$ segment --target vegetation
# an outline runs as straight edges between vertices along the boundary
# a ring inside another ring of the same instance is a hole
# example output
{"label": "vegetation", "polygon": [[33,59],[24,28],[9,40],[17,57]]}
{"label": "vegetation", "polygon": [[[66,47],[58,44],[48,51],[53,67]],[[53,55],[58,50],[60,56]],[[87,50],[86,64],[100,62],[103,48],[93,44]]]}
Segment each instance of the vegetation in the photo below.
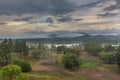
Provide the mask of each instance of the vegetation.
{"label": "vegetation", "polygon": [[57,52],[60,53],[64,53],[66,48],[65,46],[58,46],[57,48]]}
{"label": "vegetation", "polygon": [[80,68],[86,68],[93,69],[98,67],[101,63],[97,61],[93,60],[82,60],[80,61],[81,63]]}
{"label": "vegetation", "polygon": [[31,58],[38,59],[40,59],[41,55],[43,51],[39,49],[37,50],[32,50],[30,54]]}
{"label": "vegetation", "polygon": [[1,75],[4,80],[12,80],[17,79],[17,78],[22,72],[21,73],[21,68],[19,66],[15,65],[10,65],[3,67],[1,70]]}
{"label": "vegetation", "polygon": [[111,45],[107,45],[104,47],[104,51],[107,52],[115,52],[116,51],[115,47],[112,47]]}
{"label": "vegetation", "polygon": [[63,56],[62,61],[62,63],[65,68],[70,69],[75,69],[79,68],[80,62],[79,63],[79,58],[73,53],[67,53]]}
{"label": "vegetation", "polygon": [[[112,45],[108,45],[103,48],[100,44],[90,43],[84,45],[84,50],[88,52],[88,54],[82,50],[80,46],[71,46],[73,47],[61,46],[55,47],[55,45],[52,45],[50,50],[46,45],[42,44],[40,44],[36,46],[33,47],[35,48],[30,48],[28,47],[26,42],[24,41],[13,41],[10,39],[6,39],[0,43],[0,67],[1,71],[0,71],[2,78],[0,76],[0,80],[24,80],[28,80],[28,78],[31,80],[73,80],[86,80],[85,78],[81,78],[80,75],[83,73],[78,71],[78,73],[75,73],[77,72],[72,70],[80,69],[80,71],[85,70],[85,72],[87,72],[86,70],[93,71],[91,70],[97,71],[98,69],[102,69],[104,70],[102,65],[100,67],[101,61],[102,60],[106,63],[102,63],[104,64],[108,63],[111,65],[117,64],[120,68],[120,46],[117,50],[116,48],[111,46]],[[66,70],[61,68],[60,64],[62,64],[64,68],[68,69],[72,69],[70,70]],[[19,67],[20,70],[18,72],[20,71],[20,73],[18,75],[17,73],[17,69],[19,69],[15,67]],[[30,65],[29,64],[33,62],[35,63]],[[58,53],[64,53],[62,54],[56,54]],[[98,60],[98,56],[100,60]],[[45,52],[46,54],[43,53]],[[26,72],[28,73],[23,73]],[[41,57],[42,55],[42,59]],[[32,69],[31,67],[32,65]],[[14,71],[15,69],[16,71]],[[44,71],[45,69],[45,73]],[[92,78],[91,80],[93,80]],[[82,54],[84,55],[81,55]],[[10,64],[12,65],[9,65]],[[116,66],[115,67],[116,69]],[[40,68],[42,69],[39,69]],[[12,72],[13,71],[15,72]]]}
{"label": "vegetation", "polygon": [[117,50],[116,57],[116,61],[118,66],[120,67],[120,45]]}
{"label": "vegetation", "polygon": [[26,46],[26,42],[24,41],[15,41],[14,46],[14,50],[17,54],[18,52],[20,59],[22,57],[26,58],[26,56],[27,56],[29,51],[27,50],[29,50],[27,44]]}
{"label": "vegetation", "polygon": [[16,58],[13,62],[14,65],[17,65],[21,67],[22,72],[27,72],[31,71],[31,67],[29,62],[25,60],[17,59]]}
{"label": "vegetation", "polygon": [[103,50],[102,46],[98,44],[89,43],[84,45],[85,49],[85,51],[86,51],[90,54],[95,56],[99,56],[98,55],[102,50],[103,52]]}
{"label": "vegetation", "polygon": [[70,48],[66,48],[65,50],[65,53],[73,53],[77,56],[79,57],[82,53],[82,51],[80,47],[74,47]]}
{"label": "vegetation", "polygon": [[7,65],[11,63],[11,54],[13,47],[12,49],[13,44],[12,46],[12,40],[10,39],[5,39],[3,40],[5,41],[1,42],[0,47],[0,58],[1,62],[0,60],[1,66]]}
{"label": "vegetation", "polygon": [[84,77],[81,77],[81,76],[73,72],[70,73],[65,71],[59,71],[55,72],[53,71],[52,73],[48,73],[44,74],[40,73],[39,74],[35,74],[31,73],[33,74],[29,73],[25,74],[27,76],[32,80],[88,80]]}
{"label": "vegetation", "polygon": [[112,52],[101,52],[99,55],[100,60],[101,59],[106,63],[111,64],[115,64],[116,62],[116,53]]}

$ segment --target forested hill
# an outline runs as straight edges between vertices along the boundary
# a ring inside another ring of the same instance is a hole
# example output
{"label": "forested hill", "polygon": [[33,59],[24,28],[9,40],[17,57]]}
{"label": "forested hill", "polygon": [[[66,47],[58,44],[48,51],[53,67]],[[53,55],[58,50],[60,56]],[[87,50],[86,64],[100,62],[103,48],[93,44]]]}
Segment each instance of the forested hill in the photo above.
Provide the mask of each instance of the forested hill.
{"label": "forested hill", "polygon": [[111,35],[93,35],[95,36],[91,35],[89,35],[85,34],[87,35],[76,37],[57,37],[43,38],[31,38],[17,39],[18,40],[23,40],[28,42],[37,43],[72,43],[87,42],[102,43],[119,43],[120,41],[120,37],[119,36]]}

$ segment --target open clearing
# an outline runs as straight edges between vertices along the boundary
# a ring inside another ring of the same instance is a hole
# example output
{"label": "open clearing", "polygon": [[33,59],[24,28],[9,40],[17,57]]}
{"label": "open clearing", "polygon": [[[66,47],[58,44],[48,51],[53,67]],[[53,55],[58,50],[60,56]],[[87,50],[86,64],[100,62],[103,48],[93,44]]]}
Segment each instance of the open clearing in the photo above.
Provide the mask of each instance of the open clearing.
{"label": "open clearing", "polygon": [[75,71],[67,70],[54,63],[50,63],[50,59],[46,59],[47,57],[50,58],[51,56],[51,59],[53,55],[50,56],[50,53],[46,53],[48,54],[46,58],[44,59],[42,59],[36,62],[32,67],[33,71],[31,73],[27,74],[28,76],[33,77],[29,80],[120,80],[120,75],[118,70],[119,70],[117,66],[115,65],[111,65],[102,63],[101,59],[100,61],[99,58],[89,55],[86,53],[85,52],[83,56],[82,54],[82,59],[84,59],[88,61],[90,60],[99,62],[101,63],[98,67],[94,68],[80,68],[79,70]]}

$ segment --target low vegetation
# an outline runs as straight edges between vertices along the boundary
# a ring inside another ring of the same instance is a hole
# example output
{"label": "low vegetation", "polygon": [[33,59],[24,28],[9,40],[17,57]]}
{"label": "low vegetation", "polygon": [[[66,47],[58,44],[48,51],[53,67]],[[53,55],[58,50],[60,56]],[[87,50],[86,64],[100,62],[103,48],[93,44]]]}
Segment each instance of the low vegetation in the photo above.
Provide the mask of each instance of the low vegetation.
{"label": "low vegetation", "polygon": [[42,50],[38,49],[36,50],[31,50],[30,55],[31,58],[36,59],[40,59],[42,52]]}
{"label": "low vegetation", "polygon": [[[87,80],[79,75],[81,69],[88,69],[90,70],[95,69],[95,70],[103,64],[108,64],[113,65],[117,64],[120,68],[120,47],[116,48],[112,47],[113,46],[108,45],[104,47],[102,45],[89,43],[84,45],[84,51],[82,50],[80,46],[74,46],[70,47],[62,46],[55,47],[55,45],[52,45],[52,48],[50,49],[45,45],[41,44],[34,48],[30,48],[28,47],[26,42],[22,41],[13,41],[10,39],[5,39],[4,41],[0,43],[0,80],[62,80]],[[82,58],[81,59],[82,54],[87,53],[85,52],[89,53],[86,55],[88,55],[92,58],[94,57],[98,59],[100,60],[88,59],[90,57]],[[41,70],[32,70],[35,63],[37,66],[35,65],[35,68],[40,68]],[[44,67],[49,71],[41,71]],[[33,62],[32,60],[36,61],[34,63],[34,64],[32,64]],[[103,61],[104,63],[100,62]],[[49,70],[50,67],[50,72]],[[42,59],[41,57],[42,55]],[[61,65],[62,63],[62,67]],[[77,72],[78,70],[78,74]]]}
{"label": "low vegetation", "polygon": [[82,60],[80,61],[81,63],[80,68],[83,68],[94,69],[101,65],[101,63],[97,61],[93,60]]}
{"label": "low vegetation", "polygon": [[21,59],[15,59],[13,62],[14,65],[17,65],[21,67],[22,72],[27,72],[31,71],[31,66],[29,62],[25,60]]}
{"label": "low vegetation", "polygon": [[102,50],[103,52],[103,47],[101,45],[92,43],[89,43],[84,45],[85,51],[86,51],[90,54],[94,56],[98,56],[98,55]]}
{"label": "low vegetation", "polygon": [[21,73],[21,68],[19,66],[15,65],[10,65],[3,67],[1,70],[1,76],[3,80],[12,80],[17,79],[17,77],[21,75],[22,71]]}
{"label": "low vegetation", "polygon": [[62,63],[65,68],[70,69],[75,69],[79,68],[79,64],[80,65],[79,59],[75,54],[71,53],[66,53],[63,57],[62,59]]}
{"label": "low vegetation", "polygon": [[100,60],[101,59],[106,63],[111,64],[115,64],[116,62],[116,53],[112,52],[101,52],[99,55]]}

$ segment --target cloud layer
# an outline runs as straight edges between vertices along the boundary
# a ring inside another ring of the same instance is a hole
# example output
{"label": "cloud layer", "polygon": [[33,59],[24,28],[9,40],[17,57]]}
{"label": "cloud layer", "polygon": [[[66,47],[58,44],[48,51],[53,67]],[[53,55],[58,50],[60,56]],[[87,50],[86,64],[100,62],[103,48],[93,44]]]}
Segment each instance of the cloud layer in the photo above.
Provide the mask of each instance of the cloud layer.
{"label": "cloud layer", "polygon": [[36,32],[37,34],[34,35],[40,35],[40,34],[45,32],[62,31],[66,31],[85,30],[106,30],[116,28],[114,29],[119,29],[120,27],[120,0],[77,0],[0,0],[0,37],[17,36],[29,36]]}

